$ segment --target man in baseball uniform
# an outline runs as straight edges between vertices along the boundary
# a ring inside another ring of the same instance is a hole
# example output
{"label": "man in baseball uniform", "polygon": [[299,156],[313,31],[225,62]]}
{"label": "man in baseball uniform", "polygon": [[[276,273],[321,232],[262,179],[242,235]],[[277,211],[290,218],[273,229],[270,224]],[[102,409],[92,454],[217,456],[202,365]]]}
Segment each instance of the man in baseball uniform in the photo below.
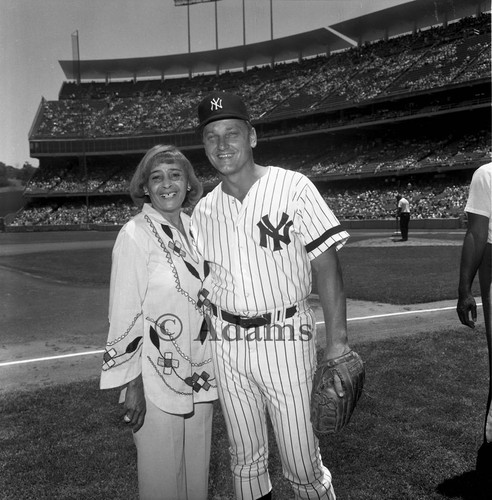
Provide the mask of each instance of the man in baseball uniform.
{"label": "man in baseball uniform", "polygon": [[[268,472],[268,446],[266,416],[267,411],[274,429],[285,476],[290,482],[298,499],[335,499],[330,472],[322,463],[318,442],[310,421],[310,396],[316,364],[315,335],[315,318],[307,303],[312,286],[312,268],[315,273],[326,326],[326,358],[335,358],[349,352],[346,323],[346,300],[337,252],[345,243],[348,237],[314,185],[300,173],[272,166],[260,166],[254,162],[253,149],[257,143],[257,136],[244,103],[235,95],[217,92],[203,99],[198,108],[199,128],[207,157],[219,174],[221,181],[217,187],[198,203],[192,217],[191,231],[198,250],[209,264],[209,271],[200,298],[209,309],[210,334],[221,403],[229,437],[235,497],[242,500],[271,499],[271,484]],[[336,380],[337,391],[343,396],[342,384]]]}

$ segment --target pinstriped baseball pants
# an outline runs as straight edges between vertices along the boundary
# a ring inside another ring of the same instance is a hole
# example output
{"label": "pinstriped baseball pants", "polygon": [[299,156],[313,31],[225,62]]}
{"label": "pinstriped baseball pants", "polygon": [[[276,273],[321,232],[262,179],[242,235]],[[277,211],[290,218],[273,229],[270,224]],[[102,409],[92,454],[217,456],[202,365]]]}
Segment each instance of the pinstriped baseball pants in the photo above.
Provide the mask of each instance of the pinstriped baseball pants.
{"label": "pinstriped baseball pants", "polygon": [[314,314],[308,309],[296,314],[279,325],[244,329],[223,321],[215,316],[210,317],[211,341],[221,405],[225,418],[229,440],[235,495],[238,500],[255,500],[271,491],[271,484],[268,472],[268,445],[266,415],[268,410],[275,434],[285,477],[289,480],[298,499],[320,499],[335,500],[335,495],[331,482],[331,473],[323,465],[319,449],[318,440],[314,434],[310,420],[310,397],[313,375],[316,368],[316,349],[312,334],[315,330]]}

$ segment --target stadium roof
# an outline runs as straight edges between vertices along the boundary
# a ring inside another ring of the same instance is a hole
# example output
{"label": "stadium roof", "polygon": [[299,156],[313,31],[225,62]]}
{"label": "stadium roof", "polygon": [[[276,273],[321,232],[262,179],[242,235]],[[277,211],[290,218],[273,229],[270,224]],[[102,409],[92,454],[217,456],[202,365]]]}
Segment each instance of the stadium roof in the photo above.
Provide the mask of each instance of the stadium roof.
{"label": "stadium roof", "polygon": [[67,80],[76,80],[79,66],[81,80],[127,79],[156,78],[200,74],[241,69],[245,67],[261,66],[281,61],[285,61],[327,53],[353,46],[351,40],[358,44],[414,31],[419,29],[490,10],[490,1],[476,0],[414,0],[403,4],[322,28],[290,36],[262,42],[207,51],[148,57],[119,59],[81,60],[77,66],[72,59],[59,61]]}

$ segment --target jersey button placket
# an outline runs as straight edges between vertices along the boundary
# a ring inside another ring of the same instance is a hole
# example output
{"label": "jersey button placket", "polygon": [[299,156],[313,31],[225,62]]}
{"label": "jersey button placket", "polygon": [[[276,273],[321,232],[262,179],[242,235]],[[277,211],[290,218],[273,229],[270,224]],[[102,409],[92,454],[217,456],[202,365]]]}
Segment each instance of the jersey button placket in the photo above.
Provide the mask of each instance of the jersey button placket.
{"label": "jersey button placket", "polygon": [[234,238],[229,241],[232,247],[230,248],[231,270],[231,274],[234,281],[235,294],[234,301],[237,309],[242,309],[245,303],[243,295],[242,296],[243,285],[242,281],[243,275],[241,267],[240,248],[240,232],[238,229],[241,217],[241,205],[233,198],[230,203],[232,218],[232,227]]}
{"label": "jersey button placket", "polygon": [[237,247],[237,270],[238,282],[240,282],[240,290],[241,298],[240,302],[242,309],[246,310],[249,309],[248,304],[248,298],[251,294],[248,292],[249,288],[246,278],[248,275],[246,271],[248,270],[249,266],[247,259],[247,238],[244,232],[244,221],[246,214],[246,200],[244,200],[242,204],[240,204],[235,226]]}

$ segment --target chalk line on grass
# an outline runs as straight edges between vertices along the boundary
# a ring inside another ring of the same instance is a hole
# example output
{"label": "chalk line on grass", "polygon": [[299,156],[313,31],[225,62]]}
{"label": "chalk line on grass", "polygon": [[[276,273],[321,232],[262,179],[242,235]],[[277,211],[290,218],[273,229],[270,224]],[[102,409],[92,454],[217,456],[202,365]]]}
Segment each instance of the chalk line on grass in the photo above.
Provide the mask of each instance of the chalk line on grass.
{"label": "chalk line on grass", "polygon": [[[438,312],[448,310],[454,310],[457,308],[454,306],[426,309],[403,311],[392,313],[379,314],[375,315],[349,318],[348,317],[347,321],[356,321],[374,319],[396,316],[413,314],[420,313],[425,313]],[[478,302],[476,303],[477,307],[482,305],[482,303]],[[315,324],[324,324],[324,322],[318,322]]]}
{"label": "chalk line on grass", "polygon": [[6,362],[0,362],[0,367],[31,363],[45,361],[51,361],[59,359],[63,359],[73,357],[91,355],[100,354],[106,352],[103,350],[97,350],[93,351],[87,351],[79,353],[74,353],[63,355],[51,356],[21,360]]}
{"label": "chalk line on grass", "polygon": [[[454,310],[455,306],[444,307],[427,309],[419,309],[408,311],[404,311],[357,317],[349,318],[347,320],[348,322],[355,321],[359,321],[375,319],[379,319],[398,316],[415,314],[439,312],[449,310]],[[29,359],[5,362],[0,362],[0,367],[10,366],[45,361],[50,361],[69,358],[73,357],[100,354],[104,353],[104,350],[96,350],[92,351],[88,351],[63,355],[51,356]],[[320,325],[324,324],[324,321],[320,321],[315,324]],[[482,306],[482,303],[477,302],[477,306]]]}

